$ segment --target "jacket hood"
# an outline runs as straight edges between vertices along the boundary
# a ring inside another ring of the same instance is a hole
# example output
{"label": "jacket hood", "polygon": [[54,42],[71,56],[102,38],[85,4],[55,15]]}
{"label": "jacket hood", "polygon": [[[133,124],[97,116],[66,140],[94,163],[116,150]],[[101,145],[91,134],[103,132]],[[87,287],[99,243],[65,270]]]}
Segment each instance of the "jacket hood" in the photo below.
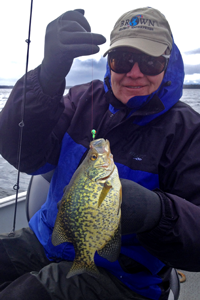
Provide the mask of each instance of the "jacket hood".
{"label": "jacket hood", "polygon": [[[178,102],[182,95],[183,86],[184,78],[184,67],[182,57],[180,52],[173,40],[173,45],[168,65],[163,79],[161,84],[157,90],[151,94],[146,96],[136,96],[130,99],[126,104],[129,108],[132,108],[132,112],[134,112],[145,106],[156,94],[164,106],[164,109],[158,113],[150,114],[151,115],[136,118],[134,122],[140,125],[144,125],[148,123],[155,118],[169,110],[174,104]],[[109,89],[105,82],[105,78],[109,79],[110,87],[111,83],[110,77],[111,77],[110,69],[107,62],[106,73],[104,79],[104,88],[107,93]]]}

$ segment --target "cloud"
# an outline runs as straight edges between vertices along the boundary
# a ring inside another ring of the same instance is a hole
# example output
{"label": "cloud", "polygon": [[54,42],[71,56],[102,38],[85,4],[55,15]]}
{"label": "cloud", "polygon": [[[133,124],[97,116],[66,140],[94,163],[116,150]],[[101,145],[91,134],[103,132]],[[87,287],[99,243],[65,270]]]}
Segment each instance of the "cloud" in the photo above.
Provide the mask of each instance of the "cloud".
{"label": "cloud", "polygon": [[[106,70],[106,65],[107,59],[101,56],[99,60],[95,59],[89,59],[83,60],[76,58],[69,73],[66,78],[66,86],[72,86],[84,83],[89,82],[95,79],[98,79],[103,81]],[[7,68],[7,73],[3,71],[3,74],[0,74],[0,85],[14,85],[19,78],[23,75],[24,69],[19,66],[15,67],[15,64],[12,64],[12,75],[10,77],[10,70],[11,68]],[[200,64],[193,64],[193,61],[189,61],[186,63],[184,63],[185,71],[185,75],[186,75],[185,79],[191,83],[196,83],[196,76],[195,81],[192,75],[196,75],[198,78],[198,82],[199,84],[200,72]],[[17,70],[20,74],[17,74]]]}
{"label": "cloud", "polygon": [[[105,74],[106,68],[106,58],[101,57],[99,61],[90,59],[82,61],[83,60],[77,59],[75,60],[73,65],[68,76],[66,78],[66,84],[67,86],[71,86],[92,81],[94,79],[98,79],[103,80]],[[200,74],[200,64],[195,65],[191,64],[184,64],[185,72],[186,75],[199,74]]]}
{"label": "cloud", "polygon": [[19,78],[1,78],[0,76],[0,85],[3,85],[12,86],[16,83]]}
{"label": "cloud", "polygon": [[196,65],[191,65],[185,64],[184,66],[185,74],[190,74],[188,75],[193,74],[200,74],[200,64]]}
{"label": "cloud", "polygon": [[70,72],[66,78],[66,85],[68,86],[72,86],[76,84],[79,84],[89,82],[95,79],[98,79],[103,80],[105,72],[106,72],[106,58],[101,57],[99,61],[91,59],[85,60],[83,61],[79,59],[75,59],[72,67],[70,71]]}
{"label": "cloud", "polygon": [[186,75],[185,77],[184,84],[200,84],[200,74],[193,74],[189,75]]}
{"label": "cloud", "polygon": [[200,48],[197,49],[184,52],[184,54],[189,55],[196,54],[200,54]]}

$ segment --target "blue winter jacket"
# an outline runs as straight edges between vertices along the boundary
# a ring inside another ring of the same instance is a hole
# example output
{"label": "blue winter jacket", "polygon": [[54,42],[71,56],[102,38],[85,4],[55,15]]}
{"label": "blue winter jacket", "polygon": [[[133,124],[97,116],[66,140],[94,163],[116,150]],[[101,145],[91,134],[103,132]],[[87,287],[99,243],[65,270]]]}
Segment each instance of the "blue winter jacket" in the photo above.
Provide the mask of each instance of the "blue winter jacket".
{"label": "blue winter jacket", "polygon": [[[163,292],[163,282],[166,274],[171,267],[193,270],[198,270],[200,265],[198,235],[200,227],[200,197],[199,188],[200,160],[197,149],[200,145],[200,119],[198,114],[179,100],[182,94],[184,73],[182,59],[177,46],[173,44],[172,52],[165,75],[160,87],[151,96],[134,97],[125,105],[116,99],[107,85],[98,80],[71,88],[67,96],[62,97],[63,89],[53,98],[43,94],[38,79],[39,68],[28,73],[27,92],[27,102],[25,110],[25,123],[21,159],[21,170],[34,175],[47,172],[55,168],[46,202],[30,221],[30,226],[43,246],[47,256],[51,260],[73,260],[75,255],[73,245],[69,243],[64,243],[55,247],[51,244],[51,237],[57,213],[57,203],[62,197],[64,188],[69,182],[73,174],[82,160],[91,140],[91,110],[93,106],[93,125],[97,132],[96,138],[107,138],[110,142],[111,148],[119,173],[120,178],[130,179],[151,190],[159,188],[162,194],[162,217],[157,227],[150,231],[136,235],[122,236],[121,256],[129,258],[131,263],[137,265],[137,271],[130,270],[119,260],[112,263],[95,254],[95,264],[107,269],[132,290],[151,299],[165,299],[168,288]],[[16,156],[18,141],[18,136],[15,124],[19,124],[20,116],[16,112],[20,111],[22,96],[23,80],[21,78],[14,88],[0,118],[0,152],[11,164],[16,165]],[[109,82],[109,69],[105,76]],[[189,260],[185,259],[186,254],[190,256]]]}
{"label": "blue winter jacket", "polygon": [[[63,138],[60,156],[51,184],[47,200],[41,209],[30,221],[30,226],[37,236],[44,248],[49,259],[59,258],[69,260],[73,260],[75,255],[74,249],[72,243],[65,243],[56,247],[52,246],[51,237],[57,213],[57,203],[62,197],[64,188],[69,182],[87,148],[73,139],[73,134],[71,135],[67,132]],[[134,274],[129,274],[122,269],[118,261],[111,263],[105,259],[101,258],[97,253],[95,256],[95,261],[96,265],[107,269],[132,289],[142,295],[155,299],[159,299],[161,292],[158,286],[163,280],[157,276],[165,264],[145,250],[138,241],[135,235],[122,236],[122,242],[121,253],[135,260],[146,267],[147,271]],[[153,115],[136,118],[134,122],[140,125],[146,124],[161,114],[165,113],[168,110],[179,100],[182,94],[182,88],[184,75],[183,72],[183,63],[179,52],[176,46],[174,45],[167,71],[160,88],[149,97],[139,97],[130,99],[127,106],[131,108],[130,114],[135,110],[135,105],[136,101],[143,104],[149,102],[156,93],[166,108],[158,113]],[[133,180],[137,182],[140,176],[140,184],[150,189],[159,188],[159,184],[158,175],[140,171],[132,170],[129,166],[116,162],[120,178],[124,178]],[[118,110],[110,104],[108,109],[115,114]],[[172,81],[172,84],[166,86],[165,82]],[[107,68],[108,74],[105,75],[109,77],[109,70]],[[37,170],[36,175],[42,171]],[[44,172],[45,165],[41,169]],[[106,86],[104,87],[107,92]]]}

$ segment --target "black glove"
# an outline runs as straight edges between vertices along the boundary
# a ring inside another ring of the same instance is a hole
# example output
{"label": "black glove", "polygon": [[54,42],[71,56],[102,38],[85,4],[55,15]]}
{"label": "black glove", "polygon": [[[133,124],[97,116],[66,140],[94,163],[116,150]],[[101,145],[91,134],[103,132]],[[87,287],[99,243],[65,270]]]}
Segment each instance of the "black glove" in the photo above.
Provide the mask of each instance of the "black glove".
{"label": "black glove", "polygon": [[122,235],[135,233],[139,233],[151,230],[157,225],[160,219],[161,215],[161,201],[159,196],[155,193],[130,180],[124,179],[120,179],[122,186],[122,205],[121,210],[122,214],[121,219]]}
{"label": "black glove", "polygon": [[40,75],[40,82],[45,93],[52,95],[56,93],[63,83],[71,67],[74,58],[79,56],[90,55],[99,52],[99,48],[97,45],[105,43],[106,39],[102,35],[98,34],[91,33],[91,29],[89,24],[84,15],[84,10],[76,10],[72,11],[68,11],[63,14],[59,17],[53,21],[47,26],[45,39],[45,49],[44,58],[41,66]]}

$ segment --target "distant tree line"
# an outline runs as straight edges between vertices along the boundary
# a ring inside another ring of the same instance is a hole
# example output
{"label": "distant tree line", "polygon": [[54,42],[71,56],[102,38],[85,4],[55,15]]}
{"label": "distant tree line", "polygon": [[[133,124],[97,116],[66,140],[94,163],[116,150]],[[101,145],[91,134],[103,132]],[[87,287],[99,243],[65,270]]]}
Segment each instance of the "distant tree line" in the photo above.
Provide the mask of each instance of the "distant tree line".
{"label": "distant tree line", "polygon": [[182,86],[184,87],[182,88],[187,89],[200,89],[200,85],[196,84],[190,84],[186,85],[188,84]]}
{"label": "distant tree line", "polygon": [[[200,84],[187,84],[183,85],[183,88],[186,89],[200,89]],[[0,85],[0,89],[7,89],[12,88],[15,86],[7,85]],[[66,90],[67,89],[71,88],[71,86],[66,86]]]}

